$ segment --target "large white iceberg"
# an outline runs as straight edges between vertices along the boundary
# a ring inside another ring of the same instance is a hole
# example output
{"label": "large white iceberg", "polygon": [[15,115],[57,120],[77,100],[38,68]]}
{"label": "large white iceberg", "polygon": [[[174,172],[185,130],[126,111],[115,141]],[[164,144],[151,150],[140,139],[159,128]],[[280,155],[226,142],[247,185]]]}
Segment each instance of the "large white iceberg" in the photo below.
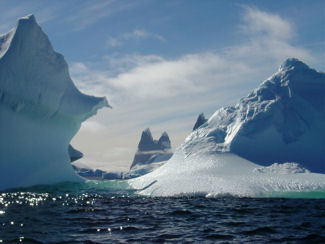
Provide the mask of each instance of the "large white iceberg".
{"label": "large white iceberg", "polygon": [[[296,59],[288,59],[283,63],[278,71],[236,105],[219,109],[209,120],[191,133],[166,164],[149,174],[129,181],[134,188],[139,189],[141,194],[165,196],[181,194],[195,194],[199,193],[210,194],[259,195],[272,192],[283,191],[294,191],[325,190],[325,74],[311,69],[307,65]],[[301,170],[297,170],[297,164],[287,164],[287,162],[294,162],[300,164]],[[280,172],[289,172],[284,175]]]}
{"label": "large white iceberg", "polygon": [[38,184],[48,184],[63,181],[78,181],[82,179],[77,176],[71,166],[68,152],[69,142],[79,129],[82,122],[94,114],[102,107],[108,106],[107,99],[84,95],[75,86],[70,77],[67,64],[62,55],[54,51],[46,35],[37,23],[33,14],[18,20],[16,27],[6,34],[0,36],[0,163],[0,189]]}

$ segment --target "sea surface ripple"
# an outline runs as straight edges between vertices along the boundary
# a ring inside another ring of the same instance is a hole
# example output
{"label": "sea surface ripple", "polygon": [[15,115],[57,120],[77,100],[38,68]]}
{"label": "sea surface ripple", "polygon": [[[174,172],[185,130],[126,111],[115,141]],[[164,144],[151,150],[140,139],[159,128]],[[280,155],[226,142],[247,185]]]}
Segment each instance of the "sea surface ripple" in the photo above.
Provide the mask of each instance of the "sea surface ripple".
{"label": "sea surface ripple", "polygon": [[171,242],[199,242],[212,243],[221,242],[225,243],[240,242],[300,242],[305,243],[325,241],[325,199],[258,198],[243,198],[227,196],[222,196],[215,198],[209,198],[201,196],[189,196],[164,198],[142,197],[127,189],[121,190],[115,182],[108,191],[106,187],[81,186],[74,184],[51,186],[43,186],[0,192],[0,243],[82,243]]}

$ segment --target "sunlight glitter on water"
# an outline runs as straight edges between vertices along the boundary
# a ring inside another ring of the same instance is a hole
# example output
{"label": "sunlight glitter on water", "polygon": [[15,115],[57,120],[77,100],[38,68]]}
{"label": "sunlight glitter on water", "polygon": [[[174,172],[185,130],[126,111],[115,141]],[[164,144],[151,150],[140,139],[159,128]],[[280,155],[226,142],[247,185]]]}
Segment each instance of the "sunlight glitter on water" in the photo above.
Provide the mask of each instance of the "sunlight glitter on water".
{"label": "sunlight glitter on water", "polygon": [[[221,241],[246,242],[261,241],[260,234],[266,236],[275,242],[311,239],[317,241],[324,237],[319,232],[325,225],[316,221],[324,212],[324,200],[259,198],[247,198],[225,197],[213,198],[199,197],[157,198],[123,194],[111,193],[107,191],[93,191],[83,192],[78,190],[66,192],[59,191],[50,193],[20,192],[8,192],[1,196],[0,210],[6,212],[0,216],[0,236],[4,243],[9,242],[17,243],[22,242],[49,242],[84,243],[91,240],[100,243],[128,241],[135,242],[174,242],[188,241],[197,242],[209,240],[213,242]],[[38,201],[38,205],[30,206],[30,201]],[[288,239],[289,232],[292,239]],[[289,219],[294,221],[285,222]]]}

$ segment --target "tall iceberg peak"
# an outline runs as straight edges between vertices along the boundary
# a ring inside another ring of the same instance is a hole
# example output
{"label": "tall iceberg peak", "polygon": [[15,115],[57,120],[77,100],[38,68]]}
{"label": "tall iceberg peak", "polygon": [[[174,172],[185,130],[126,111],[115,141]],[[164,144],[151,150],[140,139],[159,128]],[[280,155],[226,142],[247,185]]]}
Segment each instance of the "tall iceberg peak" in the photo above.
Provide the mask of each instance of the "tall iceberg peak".
{"label": "tall iceberg peak", "polygon": [[288,58],[288,59],[284,61],[280,67],[280,70],[286,70],[294,68],[297,69],[303,69],[305,70],[310,69],[307,65],[298,59],[294,58]]}
{"label": "tall iceberg peak", "polygon": [[172,156],[171,147],[171,143],[168,135],[167,132],[163,132],[159,140],[154,140],[152,136],[151,132],[149,128],[146,128],[142,133],[140,141],[138,145],[138,149],[135,155],[132,163],[130,169],[132,169],[136,166],[143,165],[148,165],[154,163],[165,161],[166,161]]}
{"label": "tall iceberg peak", "polygon": [[0,132],[1,136],[0,141],[1,168],[0,175],[0,188],[4,188],[40,184],[53,183],[61,181],[81,180],[75,174],[70,164],[68,149],[70,141],[79,129],[82,122],[96,113],[98,109],[109,106],[105,97],[96,97],[85,95],[77,89],[70,77],[67,63],[62,55],[54,51],[48,38],[36,21],[34,15],[29,15],[18,20],[16,27],[6,34],[0,36]]}
{"label": "tall iceberg peak", "polygon": [[[22,28],[26,29],[36,27],[36,28],[39,27],[39,26],[36,21],[36,19],[34,15],[35,14],[30,14],[26,16],[19,19],[18,20],[16,30]],[[25,26],[28,25],[28,27]]]}
{"label": "tall iceberg peak", "polygon": [[171,147],[171,145],[169,137],[167,133],[168,132],[163,132],[159,140],[154,140],[152,136],[151,132],[149,128],[146,128],[142,133],[140,141],[138,145],[138,151],[142,151],[161,150],[170,149]]}
{"label": "tall iceberg peak", "polygon": [[265,81],[255,90],[246,97],[242,98],[238,104],[217,110],[209,120],[204,128],[200,128],[192,133],[187,139],[184,148],[190,148],[194,144],[204,144],[204,141],[214,142],[215,151],[234,153],[256,163],[267,166],[275,162],[296,162],[314,172],[325,173],[325,159],[323,154],[325,142],[325,74],[312,69],[297,59],[288,59],[281,66],[278,72]]}
{"label": "tall iceberg peak", "polygon": [[5,51],[0,59],[0,77],[1,81],[0,86],[3,102],[13,109],[20,110],[27,113],[33,110],[33,106],[43,106],[42,111],[39,110],[38,116],[43,117],[60,116],[84,120],[94,114],[98,108],[109,105],[105,98],[98,98],[82,94],[74,85],[69,75],[68,66],[62,55],[54,51],[48,38],[37,23],[33,15],[19,19],[16,27],[12,32],[12,37],[2,42],[0,36],[0,45],[5,45],[8,49],[0,48]]}
{"label": "tall iceberg peak", "polygon": [[166,149],[170,149],[171,147],[171,143],[168,135],[167,132],[163,132],[161,136],[158,141],[158,146],[159,144],[160,149],[164,150]]}
{"label": "tall iceberg peak", "polygon": [[198,128],[206,122],[207,122],[207,119],[205,118],[204,113],[203,113],[199,114],[199,115],[193,128],[192,131],[196,130]]}
{"label": "tall iceberg peak", "polygon": [[145,151],[154,150],[155,145],[151,132],[149,128],[146,128],[142,133],[140,141],[138,145],[138,150],[141,151]]}

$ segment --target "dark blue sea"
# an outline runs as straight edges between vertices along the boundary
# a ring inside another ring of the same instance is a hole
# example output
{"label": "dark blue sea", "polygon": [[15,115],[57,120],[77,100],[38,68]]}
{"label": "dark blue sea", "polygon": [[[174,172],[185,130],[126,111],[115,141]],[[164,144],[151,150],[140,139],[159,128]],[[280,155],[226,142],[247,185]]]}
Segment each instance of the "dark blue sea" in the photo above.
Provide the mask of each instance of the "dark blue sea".
{"label": "dark blue sea", "polygon": [[128,242],[145,243],[161,242],[172,243],[191,243],[195,242],[216,243],[258,242],[263,243],[325,243],[325,204],[324,193],[314,193],[294,194],[283,196],[259,198],[244,198],[228,196],[209,198],[202,196],[189,196],[162,198],[140,196],[125,187],[124,183],[110,182],[102,184],[70,183],[65,183],[49,186],[40,186],[0,192],[0,242],[5,243],[124,243]]}

